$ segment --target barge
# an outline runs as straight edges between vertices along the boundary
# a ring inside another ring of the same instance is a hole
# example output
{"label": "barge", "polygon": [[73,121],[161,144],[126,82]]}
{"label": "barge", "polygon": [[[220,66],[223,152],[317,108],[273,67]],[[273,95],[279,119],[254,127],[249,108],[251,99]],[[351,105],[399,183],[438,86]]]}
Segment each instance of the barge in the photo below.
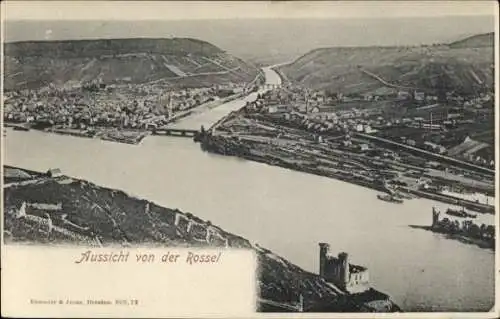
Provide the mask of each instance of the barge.
{"label": "barge", "polygon": [[448,208],[446,211],[446,213],[447,215],[459,217],[464,218],[476,218],[477,216],[478,215],[469,213],[464,209],[463,208],[460,210]]}
{"label": "barge", "polygon": [[12,130],[21,131],[30,131],[30,128],[22,125],[16,125],[12,127],[14,129]]}
{"label": "barge", "polygon": [[380,201],[381,200],[389,202],[396,203],[400,204],[404,202],[403,200],[394,196],[387,194],[383,194],[385,195],[378,194],[377,197]]}

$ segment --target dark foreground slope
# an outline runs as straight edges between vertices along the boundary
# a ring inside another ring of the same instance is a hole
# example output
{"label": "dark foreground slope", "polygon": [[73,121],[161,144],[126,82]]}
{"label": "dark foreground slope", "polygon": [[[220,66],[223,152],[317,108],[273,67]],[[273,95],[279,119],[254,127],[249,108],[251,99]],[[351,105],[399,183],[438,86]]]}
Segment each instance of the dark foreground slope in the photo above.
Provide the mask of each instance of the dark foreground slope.
{"label": "dark foreground slope", "polygon": [[116,39],[94,40],[38,41],[5,43],[5,86],[6,90],[43,87],[51,83],[57,85],[90,81],[99,79],[106,83],[142,83],[161,80],[171,84],[180,84],[186,86],[204,85],[209,79],[211,84],[251,82],[258,73],[258,69],[228,54],[210,43],[190,38],[172,38],[170,39]]}
{"label": "dark foreground slope", "polygon": [[317,89],[328,89],[350,94],[372,92],[389,84],[393,87],[398,87],[422,90],[430,93],[441,94],[454,91],[459,94],[472,95],[482,91],[492,91],[494,74],[494,41],[493,34],[485,34],[472,37],[446,45],[425,46],[417,47],[341,47],[317,49],[306,54],[295,61],[291,64],[281,67],[280,71],[293,83]]}
{"label": "dark foreground slope", "polygon": [[51,177],[38,173],[4,166],[4,237],[7,244],[18,242],[29,242],[41,244],[65,243],[88,246],[103,246],[119,243],[128,246],[148,244],[166,246],[205,246],[238,248],[254,250],[258,257],[259,267],[259,306],[261,311],[291,311],[278,306],[281,304],[294,305],[301,294],[304,301],[304,311],[398,311],[397,306],[392,303],[388,296],[373,289],[362,294],[351,295],[326,282],[317,275],[305,271],[271,252],[195,216],[175,209],[164,208],[149,201],[132,197],[121,191],[101,187],[88,182],[63,176]]}

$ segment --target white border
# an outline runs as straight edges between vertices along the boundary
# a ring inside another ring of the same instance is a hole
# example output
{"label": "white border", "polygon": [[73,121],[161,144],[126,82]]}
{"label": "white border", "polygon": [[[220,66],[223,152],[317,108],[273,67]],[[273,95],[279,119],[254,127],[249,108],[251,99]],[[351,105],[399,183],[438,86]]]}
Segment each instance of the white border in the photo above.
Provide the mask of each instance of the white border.
{"label": "white border", "polygon": [[[500,243],[499,234],[499,206],[497,202],[496,209],[496,238],[495,263],[495,280],[496,284],[495,295],[496,304],[492,312],[470,313],[448,312],[426,313],[398,313],[394,314],[376,313],[286,313],[286,317],[297,318],[364,318],[368,317],[375,318],[411,318],[420,317],[433,318],[491,318],[500,317],[499,293],[500,279],[500,257],[498,249]],[[496,1],[449,1],[445,2],[439,1],[443,5],[460,7],[467,2],[472,3],[491,2],[495,12],[495,139],[495,161],[496,177],[495,184],[497,201],[500,199],[500,139],[498,134],[500,129],[500,121],[499,60],[499,6]],[[96,10],[89,7],[95,5],[103,5],[107,7],[112,3],[113,9],[124,2],[110,2],[94,1],[84,3],[80,2],[57,2],[49,1],[54,5],[58,6],[64,3],[65,6],[51,8],[55,13],[55,15],[65,19],[73,20],[75,14],[92,14],[88,18],[100,19],[96,15]],[[14,1],[8,5],[25,5],[24,9],[30,8],[30,11],[26,11],[18,17],[22,19],[36,19],[41,17],[49,11],[44,3],[32,1]],[[3,47],[3,41],[5,37],[5,29],[3,25],[6,19],[7,1],[3,1],[1,5],[1,15],[2,27],[0,51],[2,77],[4,60]],[[0,138],[0,143],[3,148],[3,78],[0,82],[1,95],[0,120],[2,131]],[[282,318],[284,313],[256,313],[254,317],[265,318]],[[140,3],[142,9],[145,5],[160,4],[156,2],[144,2],[126,1],[127,5],[136,5]],[[407,1],[390,2],[391,6],[401,8],[400,4]],[[430,9],[429,15],[434,17],[437,10]],[[430,3],[425,1],[409,1],[406,3]],[[2,148],[0,161],[4,163],[4,152]],[[209,16],[213,11],[213,5],[218,1],[212,1]],[[69,15],[62,15],[63,11],[73,13]],[[456,15],[465,15],[465,12],[456,12]],[[75,7],[86,10],[76,12]],[[118,10],[112,10],[113,14],[117,16]],[[0,196],[1,202],[3,202],[3,190]],[[208,14],[201,11],[200,16]],[[3,164],[0,171],[3,176]],[[23,11],[16,10],[16,15]],[[389,5],[384,0],[383,5]],[[0,222],[3,227],[3,217]],[[1,236],[3,244],[3,230]],[[429,2],[434,5],[438,2]],[[221,5],[231,4],[226,2]],[[252,5],[258,5],[254,1]],[[376,6],[382,6],[381,2]],[[134,15],[138,14],[134,9]],[[292,5],[288,3],[288,8]]]}

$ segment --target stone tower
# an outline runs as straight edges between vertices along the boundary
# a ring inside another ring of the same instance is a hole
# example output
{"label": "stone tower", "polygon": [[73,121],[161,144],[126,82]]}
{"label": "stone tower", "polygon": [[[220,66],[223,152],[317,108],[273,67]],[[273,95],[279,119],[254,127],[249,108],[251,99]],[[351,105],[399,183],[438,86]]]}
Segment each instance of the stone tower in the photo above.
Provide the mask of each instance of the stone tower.
{"label": "stone tower", "polygon": [[440,215],[439,211],[436,210],[435,207],[433,207],[432,212],[432,226],[436,226],[438,224],[439,220],[439,215]]}
{"label": "stone tower", "polygon": [[348,254],[344,252],[342,252],[338,254],[338,258],[340,263],[340,278],[344,285],[345,288],[345,286],[349,281],[350,273],[349,269],[349,265]]}
{"label": "stone tower", "polygon": [[329,244],[325,243],[319,243],[320,249],[320,260],[319,275],[324,278],[325,278],[326,274],[327,254],[328,255],[330,247]]}

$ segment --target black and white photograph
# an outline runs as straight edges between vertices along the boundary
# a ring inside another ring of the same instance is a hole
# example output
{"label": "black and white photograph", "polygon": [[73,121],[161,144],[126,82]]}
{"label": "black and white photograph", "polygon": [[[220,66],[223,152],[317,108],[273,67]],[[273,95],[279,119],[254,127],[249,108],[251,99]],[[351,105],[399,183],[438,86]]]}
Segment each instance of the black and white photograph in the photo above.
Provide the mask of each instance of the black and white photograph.
{"label": "black and white photograph", "polygon": [[[68,2],[48,1],[35,10],[25,1],[5,1],[2,11],[2,246],[52,250],[70,246],[84,249],[159,247],[253,251],[257,259],[255,313],[495,313],[497,227],[497,160],[498,4],[494,1],[246,1]],[[221,254],[206,257],[215,263]],[[96,259],[90,252],[81,258]]]}

